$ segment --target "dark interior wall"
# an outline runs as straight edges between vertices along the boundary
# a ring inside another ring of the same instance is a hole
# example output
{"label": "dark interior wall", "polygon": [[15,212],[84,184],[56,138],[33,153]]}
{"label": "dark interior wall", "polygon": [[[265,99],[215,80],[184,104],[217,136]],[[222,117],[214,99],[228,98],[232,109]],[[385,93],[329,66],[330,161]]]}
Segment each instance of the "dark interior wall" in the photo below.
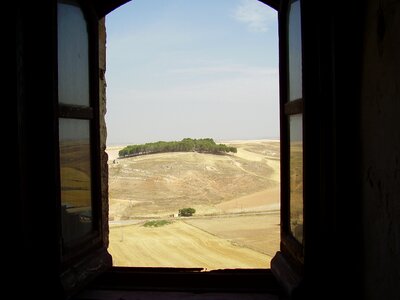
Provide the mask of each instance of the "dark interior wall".
{"label": "dark interior wall", "polygon": [[400,299],[400,289],[399,285],[400,277],[400,48],[400,0],[388,0],[376,1],[370,0],[367,7],[365,23],[363,65],[361,114],[362,162],[363,220],[364,258],[365,277],[364,279],[366,299]]}
{"label": "dark interior wall", "polygon": [[[312,7],[306,11],[309,22],[305,26],[308,30],[304,37],[308,41],[318,39],[319,43],[312,43],[313,52],[304,59],[314,67],[308,69],[315,77],[307,86],[312,91],[313,104],[324,103],[305,112],[314,114],[311,125],[316,124],[312,137],[320,136],[319,146],[309,156],[311,160],[317,156],[324,165],[319,172],[319,162],[309,171],[321,180],[320,190],[312,194],[312,209],[307,217],[312,219],[311,243],[313,253],[310,288],[315,288],[316,284],[328,281],[329,292],[335,287],[338,295],[346,295],[360,281],[366,299],[400,299],[400,90],[400,0],[369,0],[359,5],[349,3],[350,9],[346,11],[339,2],[321,3],[316,16]],[[17,201],[7,201],[6,213],[11,211],[18,224],[9,227],[13,240],[6,259],[13,263],[13,271],[17,272],[11,279],[17,281],[20,287],[44,298],[51,291],[48,286],[57,287],[59,266],[57,230],[57,207],[54,201],[57,191],[55,145],[54,133],[57,129],[54,124],[55,70],[55,16],[53,7],[46,2],[37,2],[19,6],[17,11],[16,100],[16,151],[18,158]],[[341,275],[336,275],[336,270],[343,271]],[[357,41],[362,38],[361,48]],[[311,185],[313,192],[317,185]],[[361,89],[357,83],[361,79]]]}
{"label": "dark interior wall", "polygon": [[[54,294],[60,287],[58,279],[59,267],[58,220],[59,212],[57,204],[57,157],[55,133],[57,129],[55,122],[55,104],[56,52],[56,32],[55,21],[56,15],[55,6],[48,2],[28,2],[18,1],[16,7],[17,40],[16,47],[16,75],[17,89],[16,98],[17,112],[15,116],[17,141],[16,160],[14,166],[18,173],[18,185],[16,197],[12,196],[3,208],[4,215],[8,217],[13,216],[5,231],[11,232],[11,239],[4,243],[11,251],[3,258],[6,262],[11,264],[11,270],[6,277],[14,283],[18,282],[18,292],[27,291],[32,295],[40,295],[45,298]],[[53,289],[45,288],[50,285]]]}

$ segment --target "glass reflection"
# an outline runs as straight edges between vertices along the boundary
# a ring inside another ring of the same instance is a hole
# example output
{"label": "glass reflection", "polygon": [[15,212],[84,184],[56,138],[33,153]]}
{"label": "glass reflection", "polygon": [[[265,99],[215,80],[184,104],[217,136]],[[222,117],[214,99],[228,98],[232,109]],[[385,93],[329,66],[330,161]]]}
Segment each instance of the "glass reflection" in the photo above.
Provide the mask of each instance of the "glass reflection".
{"label": "glass reflection", "polygon": [[303,148],[302,125],[302,114],[292,115],[289,117],[290,137],[290,157],[289,161],[290,167],[290,229],[294,237],[301,243],[303,242]]}
{"label": "glass reflection", "polygon": [[59,125],[60,165],[61,193],[62,225],[62,233],[65,244],[70,242],[87,234],[92,230],[92,211],[91,174],[90,139],[89,124],[89,120],[83,120],[59,118]]}
{"label": "glass reflection", "polygon": [[301,35],[301,26],[300,5],[300,1],[296,0],[291,2],[289,10],[288,23],[288,47],[289,53],[288,57],[289,71],[289,102],[297,99],[302,98],[302,58]]}
{"label": "glass reflection", "polygon": [[65,104],[89,106],[89,52],[87,24],[81,9],[79,7],[68,2],[69,3],[58,3],[58,84],[59,102]]}

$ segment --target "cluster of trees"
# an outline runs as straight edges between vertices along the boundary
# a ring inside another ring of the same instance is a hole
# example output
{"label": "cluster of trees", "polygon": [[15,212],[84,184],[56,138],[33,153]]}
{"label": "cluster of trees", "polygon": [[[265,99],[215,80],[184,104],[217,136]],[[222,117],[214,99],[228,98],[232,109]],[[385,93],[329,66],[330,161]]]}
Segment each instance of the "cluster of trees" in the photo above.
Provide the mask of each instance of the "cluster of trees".
{"label": "cluster of trees", "polygon": [[188,217],[193,215],[196,211],[194,208],[182,208],[184,209],[179,209],[179,216]]}
{"label": "cluster of trees", "polygon": [[236,153],[238,148],[227,146],[223,144],[216,144],[214,140],[210,138],[198,139],[185,138],[181,141],[174,141],[168,142],[162,141],[137,145],[130,145],[126,147],[119,151],[119,157],[125,157],[134,156],[157,153],[170,152],[191,152],[193,151],[202,153],[206,153],[219,154],[231,152]]}

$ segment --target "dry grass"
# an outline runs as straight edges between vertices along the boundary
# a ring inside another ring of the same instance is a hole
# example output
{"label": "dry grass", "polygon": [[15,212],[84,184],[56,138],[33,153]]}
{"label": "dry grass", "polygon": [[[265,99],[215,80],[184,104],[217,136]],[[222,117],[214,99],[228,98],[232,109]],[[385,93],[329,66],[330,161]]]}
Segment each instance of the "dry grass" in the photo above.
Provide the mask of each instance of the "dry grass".
{"label": "dry grass", "polygon": [[[109,166],[110,216],[113,220],[133,218],[160,217],[178,212],[181,207],[196,207],[197,214],[220,213],[216,205],[240,197],[263,190],[277,188],[279,180],[279,162],[274,159],[269,159],[260,154],[247,151],[242,149],[249,144],[243,144],[238,149],[238,153],[234,155],[219,155],[192,153],[166,153],[121,159],[114,160],[115,154],[119,150],[114,148],[110,154],[111,159]],[[275,149],[277,143],[272,143],[271,147]]]}
{"label": "dry grass", "polygon": [[185,222],[219,237],[226,239],[238,245],[252,249],[261,253],[267,254],[268,256],[273,257],[279,248],[280,236],[280,213],[274,213],[255,215],[244,215],[209,218],[190,219]]}
{"label": "dry grass", "polygon": [[[238,153],[230,155],[219,155],[192,153],[164,153],[124,159],[117,159],[117,153],[124,146],[107,149],[109,161],[110,219],[117,221],[111,224],[109,249],[114,258],[114,265],[123,266],[157,266],[223,268],[268,268],[270,260],[279,247],[279,142],[261,140],[257,141],[237,141],[224,143],[238,148]],[[153,228],[136,224],[122,227],[115,224],[119,220],[130,220],[135,223],[153,220],[174,220],[174,224]],[[170,217],[184,207],[194,207],[197,213],[191,218],[176,218]]]}
{"label": "dry grass", "polygon": [[271,257],[265,254],[244,247],[238,246],[223,238],[219,237],[181,221],[177,221],[166,226],[153,228],[140,225],[132,225],[128,226],[112,227],[110,231],[110,245],[109,250],[113,256],[113,265],[118,266],[159,267],[200,267],[210,269],[241,268],[269,268]]}
{"label": "dry grass", "polygon": [[240,213],[260,211],[274,211],[280,209],[280,187],[273,187],[275,188],[268,189],[258,192],[240,197],[236,198],[232,200],[226,201],[216,205],[217,208],[222,210],[225,213]]}

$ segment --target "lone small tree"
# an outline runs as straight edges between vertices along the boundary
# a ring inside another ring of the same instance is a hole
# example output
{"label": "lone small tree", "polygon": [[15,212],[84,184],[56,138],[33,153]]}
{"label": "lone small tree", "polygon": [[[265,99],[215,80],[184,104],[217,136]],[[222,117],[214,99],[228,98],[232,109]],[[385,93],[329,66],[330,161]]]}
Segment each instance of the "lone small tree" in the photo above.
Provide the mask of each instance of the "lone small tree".
{"label": "lone small tree", "polygon": [[188,217],[193,215],[196,211],[194,208],[184,208],[179,210],[179,216]]}

